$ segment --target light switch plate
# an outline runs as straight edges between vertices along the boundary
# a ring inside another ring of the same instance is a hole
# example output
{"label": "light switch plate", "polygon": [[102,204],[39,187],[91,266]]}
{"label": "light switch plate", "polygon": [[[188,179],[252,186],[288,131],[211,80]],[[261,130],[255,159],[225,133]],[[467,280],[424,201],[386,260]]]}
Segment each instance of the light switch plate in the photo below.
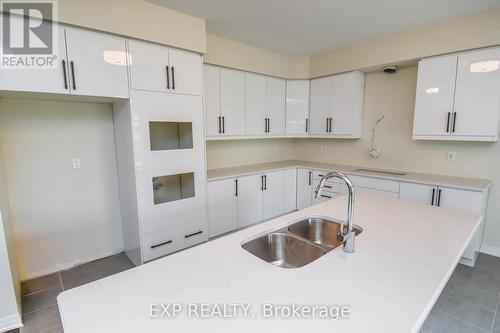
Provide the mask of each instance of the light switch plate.
{"label": "light switch plate", "polygon": [[73,158],[72,161],[72,165],[73,169],[80,169],[81,167],[81,163],[80,158]]}

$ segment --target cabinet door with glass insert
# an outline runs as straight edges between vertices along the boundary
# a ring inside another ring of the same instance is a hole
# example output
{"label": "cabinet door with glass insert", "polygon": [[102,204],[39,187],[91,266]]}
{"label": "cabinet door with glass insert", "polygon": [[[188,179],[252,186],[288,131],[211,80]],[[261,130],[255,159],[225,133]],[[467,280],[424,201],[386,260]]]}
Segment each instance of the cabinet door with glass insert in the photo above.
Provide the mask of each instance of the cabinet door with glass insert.
{"label": "cabinet door with glass insert", "polygon": [[206,219],[205,200],[205,161],[203,129],[202,97],[194,96],[138,91],[132,91],[132,120],[134,143],[134,152],[136,164],[136,181],[140,214],[143,233],[152,232],[194,221]]}

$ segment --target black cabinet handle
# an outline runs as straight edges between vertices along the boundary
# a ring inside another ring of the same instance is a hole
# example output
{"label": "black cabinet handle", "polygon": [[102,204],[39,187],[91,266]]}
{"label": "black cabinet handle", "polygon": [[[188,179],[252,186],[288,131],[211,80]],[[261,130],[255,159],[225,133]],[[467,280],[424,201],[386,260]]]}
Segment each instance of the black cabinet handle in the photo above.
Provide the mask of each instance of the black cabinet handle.
{"label": "black cabinet handle", "polygon": [[326,118],[326,131],[328,134],[329,130],[329,118]]}
{"label": "black cabinet handle", "polygon": [[433,187],[432,192],[431,205],[434,205],[435,191],[437,190],[434,188]]}
{"label": "black cabinet handle", "polygon": [[203,231],[199,230],[201,231],[197,231],[197,232],[185,235],[185,238],[189,238],[203,233]]}
{"label": "black cabinet handle", "polygon": [[219,116],[218,119],[218,132],[219,134],[222,133],[221,118],[221,116]]}
{"label": "black cabinet handle", "polygon": [[157,244],[153,245],[152,244],[150,248],[153,249],[172,243],[172,240],[170,240]]}
{"label": "black cabinet handle", "polygon": [[169,89],[170,89],[170,80],[169,67],[167,64],[166,69],[166,76],[167,84],[166,88]]}
{"label": "black cabinet handle", "polygon": [[267,175],[264,175],[264,190],[267,190]]}
{"label": "black cabinet handle", "polygon": [[438,190],[437,199],[437,206],[440,207],[441,193],[441,189]]}
{"label": "black cabinet handle", "polygon": [[323,185],[324,188],[327,188],[332,189],[334,187],[327,185]]}
{"label": "black cabinet handle", "polygon": [[455,111],[453,114],[453,120],[452,131],[454,134],[455,130],[456,122],[457,114]]}
{"label": "black cabinet handle", "polygon": [[447,117],[447,121],[446,132],[448,133],[450,129],[450,122],[451,112],[448,112]]}
{"label": "black cabinet handle", "polygon": [[330,122],[329,131],[331,134],[332,130],[332,122],[333,118],[330,118]]}
{"label": "black cabinet handle", "polygon": [[270,133],[270,118],[266,118],[268,119],[268,133]]}
{"label": "black cabinet handle", "polygon": [[265,133],[267,133],[267,118],[263,119],[265,120]]}
{"label": "black cabinet handle", "polygon": [[309,120],[307,117],[306,119],[305,132],[307,133],[308,132],[309,124]]}
{"label": "black cabinet handle", "polygon": [[172,78],[172,89],[175,90],[175,77],[174,66],[171,66]]}
{"label": "black cabinet handle", "polygon": [[309,171],[309,177],[308,182],[309,180],[309,186],[313,185],[312,184],[312,171]]}
{"label": "black cabinet handle", "polygon": [[261,191],[265,190],[264,189],[264,176],[261,176]]}
{"label": "black cabinet handle", "polygon": [[76,81],[75,77],[74,62],[72,61],[70,61],[71,72],[72,76],[72,80],[73,90],[76,90]]}
{"label": "black cabinet handle", "polygon": [[238,179],[235,179],[235,196],[238,196]]}
{"label": "black cabinet handle", "polygon": [[66,60],[62,60],[63,70],[64,83],[64,87],[67,91],[68,87],[68,80],[67,75]]}
{"label": "black cabinet handle", "polygon": [[332,197],[327,195],[323,195],[322,193],[321,197],[327,198],[331,199]]}
{"label": "black cabinet handle", "polygon": [[222,116],[222,133],[225,133],[225,118],[226,117]]}

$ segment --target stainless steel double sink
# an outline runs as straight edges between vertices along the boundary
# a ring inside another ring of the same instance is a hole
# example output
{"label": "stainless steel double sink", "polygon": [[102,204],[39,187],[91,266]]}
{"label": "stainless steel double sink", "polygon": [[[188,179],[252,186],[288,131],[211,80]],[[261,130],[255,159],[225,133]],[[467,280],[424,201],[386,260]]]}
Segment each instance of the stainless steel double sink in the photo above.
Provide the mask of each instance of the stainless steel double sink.
{"label": "stainless steel double sink", "polygon": [[[323,255],[336,248],[342,245],[337,236],[344,225],[337,221],[316,217],[309,217],[301,220],[286,227],[248,241],[242,244],[242,248],[261,259],[275,266],[283,268],[296,268],[304,266],[314,261]],[[354,231],[356,236],[362,232],[362,228],[355,224]]]}

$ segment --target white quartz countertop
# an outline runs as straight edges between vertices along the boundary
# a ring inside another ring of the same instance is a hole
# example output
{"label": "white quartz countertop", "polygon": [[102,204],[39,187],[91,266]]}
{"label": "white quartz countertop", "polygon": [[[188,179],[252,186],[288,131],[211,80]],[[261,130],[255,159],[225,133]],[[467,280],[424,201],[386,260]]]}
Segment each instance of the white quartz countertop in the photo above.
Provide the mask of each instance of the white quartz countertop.
{"label": "white quartz countertop", "polygon": [[486,191],[492,184],[491,180],[475,178],[471,178],[422,173],[406,172],[402,175],[382,173],[385,172],[394,172],[394,170],[388,170],[374,169],[382,172],[354,171],[360,169],[371,169],[373,168],[360,167],[347,165],[333,164],[305,161],[292,160],[282,161],[249,165],[234,167],[208,170],[207,175],[208,181],[261,173],[267,171],[283,169],[294,167],[299,167],[327,171],[332,171],[343,172],[349,175],[355,175],[414,183],[427,184],[439,186],[445,186],[476,191]]}
{"label": "white quartz countertop", "polygon": [[[394,333],[417,332],[458,262],[462,253],[482,219],[480,215],[427,206],[367,193],[358,193],[355,209],[356,223],[365,229],[357,236],[355,253],[348,254],[337,248],[302,268],[286,269],[275,267],[263,261],[241,248],[242,242],[289,224],[307,216],[321,216],[339,219],[345,219],[347,197],[343,196],[248,228],[118,274],[62,293],[57,297],[65,333],[114,332],[124,333],[161,332],[311,332]],[[250,303],[255,317],[230,319],[192,319],[183,313],[174,319],[150,319],[150,307],[152,303],[179,303],[185,305],[192,303]],[[263,303],[311,305],[351,305],[351,319],[337,321],[322,319],[262,319],[261,307]]]}

